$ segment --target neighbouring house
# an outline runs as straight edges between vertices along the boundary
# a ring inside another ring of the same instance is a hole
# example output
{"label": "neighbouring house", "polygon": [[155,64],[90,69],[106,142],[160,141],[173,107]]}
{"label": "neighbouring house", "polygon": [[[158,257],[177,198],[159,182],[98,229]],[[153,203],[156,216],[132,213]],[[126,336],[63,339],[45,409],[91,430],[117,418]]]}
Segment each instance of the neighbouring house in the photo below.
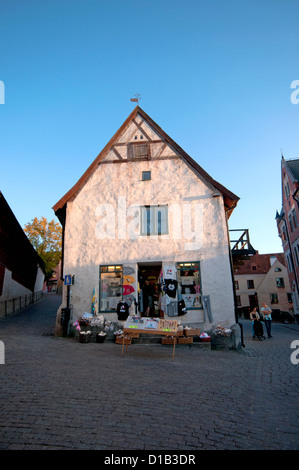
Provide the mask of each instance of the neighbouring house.
{"label": "neighbouring house", "polygon": [[284,253],[266,254],[259,254],[258,252],[252,256],[234,269],[235,286],[238,312],[248,315],[249,311],[256,307],[260,310],[264,301],[272,310],[278,310],[291,312],[293,307],[287,269],[285,265]]}
{"label": "neighbouring house", "polygon": [[44,278],[43,263],[18,222],[2,193],[0,191],[0,317],[16,311],[34,301],[38,299],[42,294]]}
{"label": "neighbouring house", "polygon": [[60,261],[53,271],[51,278],[46,282],[44,284],[44,291],[51,292],[55,292],[59,294],[63,293],[62,292],[63,281],[61,278],[61,261]]}
{"label": "neighbouring house", "polygon": [[282,241],[282,246],[286,262],[295,315],[299,315],[299,232],[299,227],[298,223],[299,217],[299,159],[287,160],[282,156],[281,165],[282,199],[282,207],[280,212],[276,211],[276,218],[278,234]]}
{"label": "neighbouring house", "polygon": [[181,307],[183,299],[186,309],[181,322],[200,324],[203,330],[216,323],[229,327],[235,323],[233,281],[228,230],[228,220],[239,199],[236,195],[215,180],[197,163],[141,109],[138,105],[74,186],[52,207],[63,228],[62,277],[72,280],[71,289],[64,285],[62,305],[57,313],[59,318],[63,306],[72,305],[71,320],[76,320],[86,312],[91,312],[91,304],[94,290],[97,298],[97,313],[112,321],[119,319],[117,306],[123,301],[143,315],[146,309],[145,285],[147,280],[154,292],[154,301],[150,312],[152,316],[174,317],[182,314]]}

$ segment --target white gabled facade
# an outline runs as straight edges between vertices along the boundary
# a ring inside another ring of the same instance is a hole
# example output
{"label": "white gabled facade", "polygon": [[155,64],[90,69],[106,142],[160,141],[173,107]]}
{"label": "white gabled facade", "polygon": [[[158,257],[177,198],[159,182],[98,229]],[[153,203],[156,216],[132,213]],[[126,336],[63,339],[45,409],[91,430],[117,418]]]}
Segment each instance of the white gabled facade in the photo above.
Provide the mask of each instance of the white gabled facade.
{"label": "white gabled facade", "polygon": [[[175,297],[164,290],[156,304],[158,312],[163,311],[165,317],[176,316],[179,300],[184,299],[188,312],[180,318],[185,323],[200,323],[207,329],[212,322],[230,326],[235,323],[234,306],[227,223],[228,216],[237,203],[238,198],[214,180],[198,165],[138,107],[137,107],[75,186],[53,207],[64,227],[63,275],[70,274],[76,276],[71,291],[71,303],[73,307],[73,320],[79,317],[85,312],[90,312],[93,290],[95,289],[98,301],[98,312],[113,322],[117,320],[116,306],[121,297],[130,305],[135,298],[142,312],[142,286],[145,277],[156,277],[155,281],[165,286],[171,277],[175,282]],[[66,306],[66,290],[65,288],[62,306]],[[167,268],[173,269],[173,274],[169,275]]]}

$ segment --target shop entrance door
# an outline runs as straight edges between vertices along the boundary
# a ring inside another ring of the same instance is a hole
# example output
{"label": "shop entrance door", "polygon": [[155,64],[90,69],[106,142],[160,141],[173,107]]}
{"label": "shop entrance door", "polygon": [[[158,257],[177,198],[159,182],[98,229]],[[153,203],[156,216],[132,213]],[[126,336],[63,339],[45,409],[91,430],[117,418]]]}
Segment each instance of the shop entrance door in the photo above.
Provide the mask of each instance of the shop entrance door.
{"label": "shop entrance door", "polygon": [[161,291],[160,286],[160,275],[162,267],[162,262],[151,262],[147,263],[138,263],[138,271],[139,293],[139,311],[142,316],[160,317],[159,296]]}

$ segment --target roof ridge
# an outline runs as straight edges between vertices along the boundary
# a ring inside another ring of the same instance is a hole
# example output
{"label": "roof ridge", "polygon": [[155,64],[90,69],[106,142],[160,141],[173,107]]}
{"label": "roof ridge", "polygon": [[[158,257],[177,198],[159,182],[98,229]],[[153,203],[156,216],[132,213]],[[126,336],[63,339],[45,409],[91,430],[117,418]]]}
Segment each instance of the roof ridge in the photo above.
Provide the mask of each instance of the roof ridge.
{"label": "roof ridge", "polygon": [[53,207],[55,213],[60,209],[62,209],[69,199],[76,195],[79,190],[86,182],[106,153],[131,121],[139,114],[152,126],[154,130],[162,136],[183,158],[187,164],[188,164],[208,182],[220,191],[223,195],[225,199],[225,203],[229,210],[233,209],[239,200],[239,197],[230,191],[220,183],[212,178],[202,167],[179,146],[155,121],[138,105],[137,105],[113,136],[89,166],[77,182]]}

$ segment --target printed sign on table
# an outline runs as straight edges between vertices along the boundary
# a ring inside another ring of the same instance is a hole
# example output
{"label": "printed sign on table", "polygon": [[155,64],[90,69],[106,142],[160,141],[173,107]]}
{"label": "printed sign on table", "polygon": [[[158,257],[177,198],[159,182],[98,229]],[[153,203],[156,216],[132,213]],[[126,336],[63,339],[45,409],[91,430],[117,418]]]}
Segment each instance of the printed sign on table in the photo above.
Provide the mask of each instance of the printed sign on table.
{"label": "printed sign on table", "polygon": [[175,332],[177,331],[178,324],[177,320],[160,319],[159,322],[158,330],[162,331]]}

